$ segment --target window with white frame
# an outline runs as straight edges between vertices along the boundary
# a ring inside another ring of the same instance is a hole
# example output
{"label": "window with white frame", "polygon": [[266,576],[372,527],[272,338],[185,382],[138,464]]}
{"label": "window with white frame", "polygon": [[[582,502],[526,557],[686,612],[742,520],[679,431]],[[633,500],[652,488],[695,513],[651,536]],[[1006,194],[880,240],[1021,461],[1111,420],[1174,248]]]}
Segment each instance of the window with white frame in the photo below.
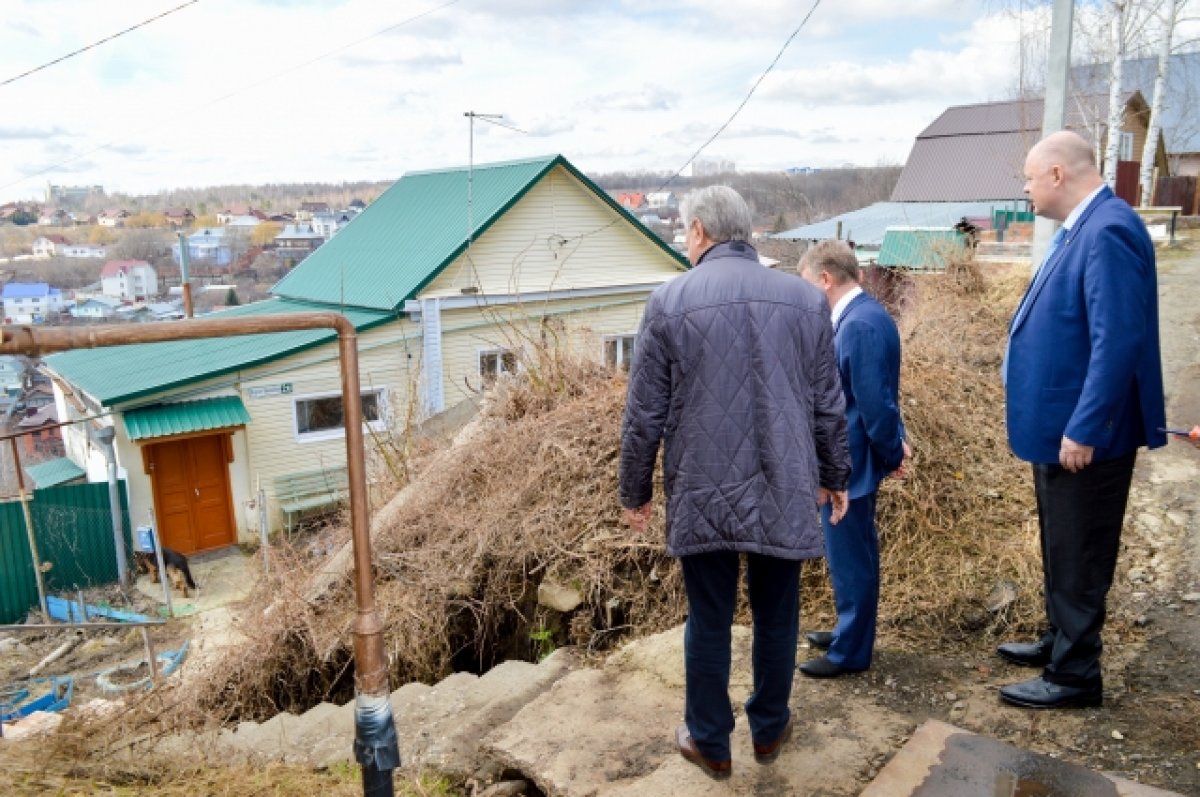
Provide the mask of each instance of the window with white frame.
{"label": "window with white frame", "polygon": [[509,349],[492,349],[478,351],[478,368],[480,376],[484,379],[485,383],[493,380],[502,373],[516,373],[518,369],[518,361],[516,353]]}
{"label": "window with white frame", "polygon": [[[344,413],[341,393],[322,394],[295,398],[293,402],[296,435],[298,440],[311,440],[344,437]],[[372,430],[381,431],[385,429],[386,402],[384,389],[378,388],[361,392],[362,419]]]}
{"label": "window with white frame", "polygon": [[1118,155],[1118,159],[1122,161],[1128,161],[1133,160],[1133,151],[1134,137],[1132,133],[1123,131],[1119,133],[1118,146],[1119,151]]}
{"label": "window with white frame", "polygon": [[636,344],[636,334],[629,334],[608,336],[604,337],[604,361],[607,366],[614,369],[629,370]]}

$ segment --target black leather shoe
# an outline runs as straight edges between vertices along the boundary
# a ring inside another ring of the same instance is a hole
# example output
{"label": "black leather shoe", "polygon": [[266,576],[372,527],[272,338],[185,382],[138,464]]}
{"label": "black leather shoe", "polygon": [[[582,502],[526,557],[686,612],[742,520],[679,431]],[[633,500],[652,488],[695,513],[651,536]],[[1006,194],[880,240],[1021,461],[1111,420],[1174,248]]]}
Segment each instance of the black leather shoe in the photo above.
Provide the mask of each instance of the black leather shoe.
{"label": "black leather shoe", "polygon": [[1102,687],[1078,687],[1064,686],[1048,682],[1040,677],[1000,688],[1001,700],[1012,705],[1027,708],[1093,707],[1102,705],[1103,697]]}
{"label": "black leather shoe", "polygon": [[1036,667],[1043,667],[1050,663],[1051,658],[1052,644],[1045,639],[1030,643],[1013,642],[1003,644],[997,647],[996,651],[999,656],[1010,662],[1021,666]]}
{"label": "black leather shoe", "polygon": [[810,631],[805,634],[806,639],[812,647],[823,650],[827,650],[831,646],[833,639],[833,633],[828,631]]}
{"label": "black leather shoe", "polygon": [[757,742],[753,744],[754,753],[756,762],[760,764],[769,764],[775,761],[784,746],[792,737],[794,726],[794,714],[789,719],[776,741],[768,745],[762,745]]}
{"label": "black leather shoe", "polygon": [[859,670],[845,668],[829,660],[826,655],[821,657],[809,660],[799,665],[800,672],[806,676],[814,678],[835,678],[847,673],[859,672]]}
{"label": "black leather shoe", "polygon": [[685,723],[677,727],[675,737],[677,747],[682,757],[699,767],[706,774],[715,780],[724,780],[731,777],[731,760],[715,761],[704,756],[696,746]]}

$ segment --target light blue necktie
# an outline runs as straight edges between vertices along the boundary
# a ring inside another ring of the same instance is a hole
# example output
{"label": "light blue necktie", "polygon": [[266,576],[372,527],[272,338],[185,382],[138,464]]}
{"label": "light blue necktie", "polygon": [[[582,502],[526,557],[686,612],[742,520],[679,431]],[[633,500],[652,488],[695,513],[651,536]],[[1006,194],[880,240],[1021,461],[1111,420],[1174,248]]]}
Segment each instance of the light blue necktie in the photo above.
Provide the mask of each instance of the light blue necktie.
{"label": "light blue necktie", "polygon": [[1026,312],[1028,303],[1045,276],[1046,266],[1066,237],[1069,231],[1067,227],[1059,227],[1053,235],[1044,258],[1036,271],[1030,287],[1023,297],[1010,327],[1010,336],[1006,346],[1005,352],[1002,364],[1002,384],[1007,384],[1009,349],[1011,342],[1011,332],[1015,330]]}

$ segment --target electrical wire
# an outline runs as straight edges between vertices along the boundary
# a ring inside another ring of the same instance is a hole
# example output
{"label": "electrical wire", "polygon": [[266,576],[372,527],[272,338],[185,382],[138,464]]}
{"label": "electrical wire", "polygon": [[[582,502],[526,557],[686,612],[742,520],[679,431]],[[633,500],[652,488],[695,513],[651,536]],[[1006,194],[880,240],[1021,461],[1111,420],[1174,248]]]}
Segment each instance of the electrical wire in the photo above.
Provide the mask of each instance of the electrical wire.
{"label": "electrical wire", "polygon": [[[461,0],[449,0],[440,5],[400,21],[366,36],[355,40],[273,74],[256,82],[244,85],[233,91],[191,108],[193,114],[238,95],[244,93],[297,70],[306,67],[364,42],[385,34],[461,2]],[[37,171],[24,174],[15,180],[0,186],[0,191],[61,168],[97,152],[118,145],[117,141],[108,141],[61,161],[57,162]],[[190,0],[194,3],[200,0]]]}
{"label": "electrical wire", "polygon": [[128,28],[34,68],[0,82],[0,87],[7,85],[28,76],[113,40],[201,1],[199,0],[190,0],[181,5],[138,23]]}
{"label": "electrical wire", "polygon": [[[660,192],[673,182],[700,154],[720,136],[738,116],[753,96],[761,83],[771,73],[795,38],[806,25],[822,1],[814,0],[813,4],[800,22],[787,38],[774,58],[750,88],[746,95],[732,113],[702,145],[681,165],[679,169],[663,181],[652,193]],[[619,219],[615,218],[607,224],[596,229],[573,237],[577,239],[583,239],[599,233],[616,224]]]}

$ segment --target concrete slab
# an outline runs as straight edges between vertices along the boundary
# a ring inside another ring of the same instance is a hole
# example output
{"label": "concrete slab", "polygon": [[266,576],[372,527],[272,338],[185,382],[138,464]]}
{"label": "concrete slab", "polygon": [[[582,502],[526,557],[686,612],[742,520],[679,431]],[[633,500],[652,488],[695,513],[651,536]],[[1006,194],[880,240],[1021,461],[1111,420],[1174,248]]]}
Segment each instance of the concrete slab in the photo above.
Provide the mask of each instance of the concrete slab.
{"label": "concrete slab", "polygon": [[910,739],[859,797],[1183,797],[1177,794],[1101,773],[1048,756],[1022,749],[931,719],[917,728]]}

